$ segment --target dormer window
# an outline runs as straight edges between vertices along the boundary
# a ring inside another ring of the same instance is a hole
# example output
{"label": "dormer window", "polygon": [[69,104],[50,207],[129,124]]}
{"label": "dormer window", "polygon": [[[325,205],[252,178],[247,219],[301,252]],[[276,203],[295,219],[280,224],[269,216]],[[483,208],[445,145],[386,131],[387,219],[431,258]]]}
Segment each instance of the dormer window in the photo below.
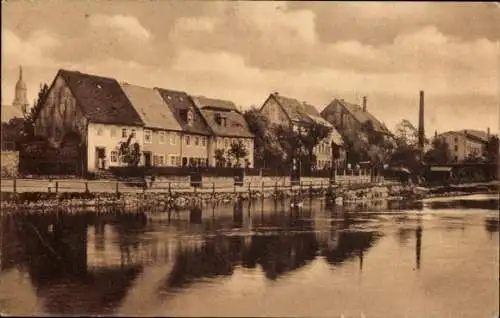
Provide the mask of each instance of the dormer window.
{"label": "dormer window", "polygon": [[194,116],[192,111],[190,110],[188,110],[187,113],[187,123],[188,125],[192,125],[192,124],[194,120]]}
{"label": "dormer window", "polygon": [[216,113],[215,116],[215,121],[219,126],[226,127],[227,125],[227,118],[219,113]]}

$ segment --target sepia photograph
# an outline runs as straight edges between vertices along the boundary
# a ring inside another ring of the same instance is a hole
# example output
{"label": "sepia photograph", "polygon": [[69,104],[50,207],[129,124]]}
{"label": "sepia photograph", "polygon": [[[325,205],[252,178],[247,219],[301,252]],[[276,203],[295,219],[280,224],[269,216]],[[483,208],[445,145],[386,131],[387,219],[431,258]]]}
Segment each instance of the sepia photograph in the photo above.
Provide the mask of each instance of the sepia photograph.
{"label": "sepia photograph", "polygon": [[500,318],[500,147],[500,5],[496,2],[467,2],[131,0],[1,0],[0,303],[0,316],[201,317],[466,318]]}

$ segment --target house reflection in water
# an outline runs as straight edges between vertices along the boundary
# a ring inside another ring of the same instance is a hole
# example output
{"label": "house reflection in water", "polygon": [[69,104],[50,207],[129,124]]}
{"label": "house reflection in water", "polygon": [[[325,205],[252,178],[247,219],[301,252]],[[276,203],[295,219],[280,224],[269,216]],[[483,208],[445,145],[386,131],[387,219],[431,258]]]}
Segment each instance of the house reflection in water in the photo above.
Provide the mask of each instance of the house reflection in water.
{"label": "house reflection in water", "polygon": [[[119,223],[114,228],[102,221],[94,224],[94,218],[85,214],[70,215],[66,214],[28,214],[26,215],[5,215],[1,217],[2,225],[2,271],[15,267],[29,274],[29,278],[46,313],[53,314],[112,314],[124,298],[131,285],[142,271],[141,256],[130,257],[134,250],[135,240],[128,227],[141,223],[135,219],[132,223],[122,219],[110,219],[111,223]],[[119,242],[114,246],[109,244],[110,240],[109,235]],[[99,258],[100,254],[113,255],[118,257]],[[93,244],[88,244],[88,236],[93,240]]]}

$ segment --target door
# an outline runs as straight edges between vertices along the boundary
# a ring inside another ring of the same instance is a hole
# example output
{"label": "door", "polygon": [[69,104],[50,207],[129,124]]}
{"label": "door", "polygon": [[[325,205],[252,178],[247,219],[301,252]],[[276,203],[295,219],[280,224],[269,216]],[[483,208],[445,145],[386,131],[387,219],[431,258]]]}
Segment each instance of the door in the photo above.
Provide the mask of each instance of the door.
{"label": "door", "polygon": [[95,152],[96,150],[95,162],[95,168],[101,170],[105,168],[105,148],[101,147],[96,147]]}
{"label": "door", "polygon": [[151,152],[147,151],[149,152],[144,152],[144,162],[146,167],[151,167]]}

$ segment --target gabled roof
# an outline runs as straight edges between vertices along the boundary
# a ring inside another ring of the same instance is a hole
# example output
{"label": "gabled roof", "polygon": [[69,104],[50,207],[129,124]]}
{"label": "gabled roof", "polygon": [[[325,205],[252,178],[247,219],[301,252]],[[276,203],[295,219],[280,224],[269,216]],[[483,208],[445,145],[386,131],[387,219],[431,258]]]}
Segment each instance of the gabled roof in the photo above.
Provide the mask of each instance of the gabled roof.
{"label": "gabled roof", "polygon": [[121,83],[120,85],[133,106],[136,110],[147,128],[152,128],[168,130],[181,131],[182,129],[180,125],[175,118],[171,110],[160,95],[156,89],[143,87],[126,83]]}
{"label": "gabled roof", "polygon": [[89,121],[98,123],[123,125],[142,126],[143,122],[116,80],[115,79],[93,75],[85,74],[77,71],[59,70],[58,74],[63,78],[74,96],[83,113]]}
{"label": "gabled roof", "polygon": [[284,111],[292,121],[294,121],[305,124],[310,124],[314,121],[307,115],[313,114],[320,118],[318,111],[311,105],[304,102],[299,102],[297,99],[286,97],[276,93],[273,94],[271,94],[270,98],[274,98],[277,103],[281,106]]}
{"label": "gabled roof", "polygon": [[467,137],[478,140],[478,141],[487,142],[489,141],[488,133],[483,131],[471,129],[467,129],[465,130],[460,131],[463,132]]}
{"label": "gabled roof", "polygon": [[[191,98],[187,93],[179,91],[169,90],[161,88],[155,88],[159,93],[162,98],[166,103],[169,107],[179,125],[180,125],[183,131],[189,133],[207,135],[213,134],[208,125],[202,115],[200,111],[196,106]],[[181,115],[181,111],[190,110],[193,112],[193,124],[189,125],[184,121]]]}
{"label": "gabled roof", "polygon": [[226,110],[224,111],[237,111],[236,105],[231,101],[224,100],[205,97],[206,96],[191,96],[193,100],[197,107],[201,109]]}
{"label": "gabled roof", "polygon": [[[243,116],[236,108],[233,102],[229,101],[209,98],[205,97],[193,96],[192,99],[195,104],[201,109],[201,113],[215,135],[220,136],[253,138],[254,136],[250,131],[247,122]],[[222,116],[226,118],[226,126],[223,126],[217,123],[216,116]]]}
{"label": "gabled roof", "polygon": [[334,99],[327,107],[331,105],[336,103],[340,105],[346,109],[359,123],[363,124],[369,121],[371,121],[373,125],[374,130],[383,133],[393,135],[384,124],[380,122],[377,118],[367,111],[363,111],[363,110],[359,105],[347,102],[342,99]]}
{"label": "gabled roof", "polygon": [[440,134],[437,136],[454,135],[463,135],[468,138],[476,141],[485,143],[489,141],[487,133],[479,130],[467,129],[463,130],[453,131],[448,131]]}

